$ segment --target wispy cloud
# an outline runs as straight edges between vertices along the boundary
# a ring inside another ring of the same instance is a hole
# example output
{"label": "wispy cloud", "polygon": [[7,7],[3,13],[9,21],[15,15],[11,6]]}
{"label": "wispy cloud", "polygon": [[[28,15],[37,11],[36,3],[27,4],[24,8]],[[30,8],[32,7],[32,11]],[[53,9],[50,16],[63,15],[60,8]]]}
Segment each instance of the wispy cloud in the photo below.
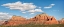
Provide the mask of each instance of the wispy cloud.
{"label": "wispy cloud", "polygon": [[43,7],[46,8],[49,9],[47,8],[52,8],[55,4],[51,4],[48,6]]}
{"label": "wispy cloud", "polygon": [[33,14],[35,13],[30,13]]}
{"label": "wispy cloud", "polygon": [[58,10],[52,10],[55,11],[60,11]]}
{"label": "wispy cloud", "polygon": [[0,12],[0,17],[1,19],[0,20],[7,19],[11,18],[13,16],[8,14],[10,13],[8,13]]}
{"label": "wispy cloud", "polygon": [[[42,12],[41,7],[39,7],[35,5],[33,3],[23,3],[19,1],[18,2],[14,2],[14,3],[7,3],[2,5],[2,6],[5,6],[6,8],[9,8],[13,10],[19,10],[22,11],[22,13],[27,13],[25,11],[30,11],[30,12],[32,11],[32,12]],[[38,8],[37,7],[38,7]],[[23,12],[24,11],[24,12]]]}
{"label": "wispy cloud", "polygon": [[39,12],[44,12],[40,9],[36,9],[34,10],[29,10],[28,12],[32,13]]}
{"label": "wispy cloud", "polygon": [[56,4],[51,4],[51,6],[54,6]]}
{"label": "wispy cloud", "polygon": [[23,12],[21,13],[25,13],[27,12]]}
{"label": "wispy cloud", "polygon": [[59,12],[61,10],[48,10],[51,12]]}

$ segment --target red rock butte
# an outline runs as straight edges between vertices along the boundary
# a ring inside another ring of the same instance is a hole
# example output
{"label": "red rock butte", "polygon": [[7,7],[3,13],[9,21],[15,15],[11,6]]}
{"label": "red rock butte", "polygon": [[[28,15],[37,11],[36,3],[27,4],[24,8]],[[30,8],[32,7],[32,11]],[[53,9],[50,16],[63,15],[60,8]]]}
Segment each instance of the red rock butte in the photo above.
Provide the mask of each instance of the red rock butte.
{"label": "red rock butte", "polygon": [[[43,14],[39,14],[32,18],[28,19],[25,18],[20,16],[11,16],[13,17],[9,20],[4,22],[3,25],[13,25],[26,24],[31,24],[29,23],[34,24],[43,24],[47,25],[52,24],[59,24],[59,22],[52,16],[47,15],[46,13],[41,13]],[[63,19],[62,21],[63,21],[64,21]],[[61,23],[64,23],[64,22],[63,22]]]}

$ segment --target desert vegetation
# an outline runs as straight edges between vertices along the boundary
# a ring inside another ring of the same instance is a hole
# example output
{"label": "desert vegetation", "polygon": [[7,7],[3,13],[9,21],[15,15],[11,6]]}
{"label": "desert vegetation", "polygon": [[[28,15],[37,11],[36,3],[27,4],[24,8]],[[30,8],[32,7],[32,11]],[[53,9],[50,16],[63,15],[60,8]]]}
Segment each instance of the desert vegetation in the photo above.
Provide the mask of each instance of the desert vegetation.
{"label": "desert vegetation", "polygon": [[19,25],[15,26],[17,25],[13,26],[7,26],[1,25],[0,27],[64,27],[64,24],[57,24],[49,25],[45,25],[41,24],[43,25],[37,24],[38,25],[31,24],[28,24],[24,25]]}

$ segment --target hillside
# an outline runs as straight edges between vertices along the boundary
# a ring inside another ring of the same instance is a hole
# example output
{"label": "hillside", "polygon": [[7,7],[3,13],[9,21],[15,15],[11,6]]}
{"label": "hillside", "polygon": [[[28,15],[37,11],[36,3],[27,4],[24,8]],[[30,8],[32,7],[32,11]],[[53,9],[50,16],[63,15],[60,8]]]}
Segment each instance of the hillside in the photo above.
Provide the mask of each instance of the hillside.
{"label": "hillside", "polygon": [[[11,16],[13,17],[9,20],[4,22],[3,25],[11,26],[14,25],[12,26],[16,25],[20,25],[33,24],[38,24],[42,25],[42,24],[46,25],[59,24],[62,23],[60,24],[64,24],[64,20],[60,20],[58,23],[58,20],[57,20],[52,16],[47,15],[46,13],[41,13],[43,14],[39,14],[32,18],[28,19],[25,18],[20,16]],[[61,23],[59,23],[59,22],[60,22]]]}

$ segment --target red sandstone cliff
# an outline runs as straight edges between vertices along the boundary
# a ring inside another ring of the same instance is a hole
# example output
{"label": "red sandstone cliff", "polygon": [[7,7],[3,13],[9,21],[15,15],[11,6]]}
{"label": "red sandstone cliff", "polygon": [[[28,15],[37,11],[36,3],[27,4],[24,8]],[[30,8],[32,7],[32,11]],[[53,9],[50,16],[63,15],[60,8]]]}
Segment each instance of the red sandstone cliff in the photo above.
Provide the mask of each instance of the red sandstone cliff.
{"label": "red sandstone cliff", "polygon": [[44,13],[40,14],[35,16],[35,17],[28,19],[28,20],[22,17],[18,16],[12,16],[12,17],[9,21],[5,21],[4,24],[5,25],[14,25],[25,24],[33,23],[38,24],[58,24],[58,21],[52,16],[50,16]]}
{"label": "red sandstone cliff", "polygon": [[12,17],[9,21],[5,21],[4,24],[5,25],[14,25],[25,24],[26,23],[26,19],[20,16],[12,16]]}
{"label": "red sandstone cliff", "polygon": [[40,23],[41,24],[58,24],[58,21],[52,16],[50,16],[44,13],[37,15],[33,18],[30,19],[31,21],[36,23],[36,24]]}

